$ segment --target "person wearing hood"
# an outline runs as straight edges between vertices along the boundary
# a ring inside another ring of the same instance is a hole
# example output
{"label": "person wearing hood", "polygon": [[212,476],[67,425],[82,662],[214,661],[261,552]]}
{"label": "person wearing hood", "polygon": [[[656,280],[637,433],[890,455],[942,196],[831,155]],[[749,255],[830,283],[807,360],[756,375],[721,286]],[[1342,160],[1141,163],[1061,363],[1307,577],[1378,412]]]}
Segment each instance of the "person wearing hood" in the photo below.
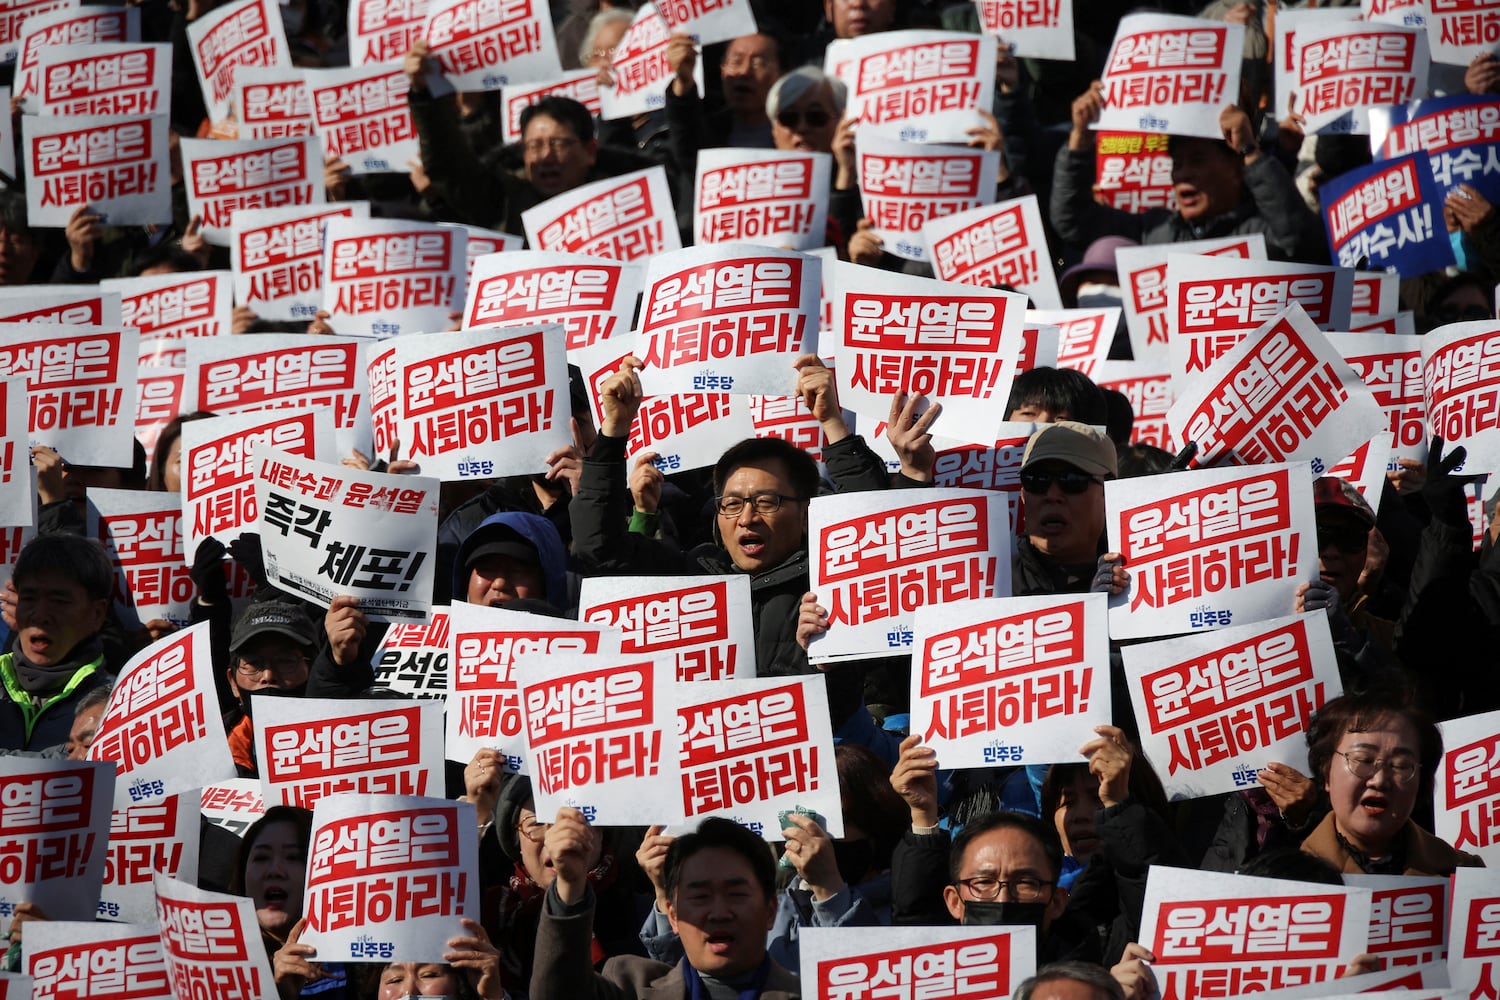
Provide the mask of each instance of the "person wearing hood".
{"label": "person wearing hood", "polygon": [[232,756],[241,777],[259,777],[254,751],[253,711],[256,700],[271,697],[300,697],[306,691],[319,639],[316,624],[302,605],[278,601],[252,603],[233,626],[230,644],[231,661],[228,670],[228,683],[237,705],[224,719]]}

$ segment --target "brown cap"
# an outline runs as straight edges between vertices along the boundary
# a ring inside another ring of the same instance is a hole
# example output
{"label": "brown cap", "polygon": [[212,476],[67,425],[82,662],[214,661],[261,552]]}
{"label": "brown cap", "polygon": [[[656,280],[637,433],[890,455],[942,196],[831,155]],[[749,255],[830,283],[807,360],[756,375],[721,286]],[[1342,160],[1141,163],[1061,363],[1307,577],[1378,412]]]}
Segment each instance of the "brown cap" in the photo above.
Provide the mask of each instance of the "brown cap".
{"label": "brown cap", "polygon": [[1023,456],[1022,469],[1044,460],[1056,460],[1064,462],[1084,472],[1103,477],[1118,477],[1117,455],[1114,443],[1100,430],[1090,425],[1073,421],[1061,421],[1041,426],[1029,439]]}

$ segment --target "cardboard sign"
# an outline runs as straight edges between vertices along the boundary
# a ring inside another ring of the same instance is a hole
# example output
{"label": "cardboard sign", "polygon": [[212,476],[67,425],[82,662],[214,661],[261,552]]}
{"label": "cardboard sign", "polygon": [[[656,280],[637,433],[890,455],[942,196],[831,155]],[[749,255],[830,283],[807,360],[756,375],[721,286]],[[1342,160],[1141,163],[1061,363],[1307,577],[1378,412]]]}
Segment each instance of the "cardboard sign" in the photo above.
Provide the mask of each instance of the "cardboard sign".
{"label": "cardboard sign", "polygon": [[340,204],[268,209],[245,209],[235,213],[230,244],[233,265],[235,301],[268,320],[312,320],[322,304],[323,272],[322,256],[324,231],[329,218],[369,219],[368,202],[349,202]]}
{"label": "cardboard sign", "polygon": [[458,310],[464,297],[465,233],[448,227],[399,219],[362,220],[334,217],[326,220],[322,263],[323,273],[322,306],[339,332],[384,338],[403,333],[441,331],[450,325],[449,314]]}
{"label": "cardboard sign", "polygon": [[101,543],[115,569],[112,600],[114,611],[123,626],[136,629],[153,620],[164,620],[180,627],[191,624],[196,587],[190,576],[190,562],[184,551],[182,499],[174,494],[133,490],[97,488],[89,491],[88,535]]}
{"label": "cardboard sign", "polygon": [[191,22],[187,27],[187,36],[210,121],[216,123],[224,121],[230,116],[230,97],[234,87],[236,70],[240,66],[290,68],[292,64],[278,5],[267,0],[237,0],[232,3],[218,7]]}
{"label": "cardboard sign", "polygon": [[1075,57],[1073,6],[1072,0],[976,0],[981,28],[987,34],[996,35],[1011,46],[1011,54],[1016,57],[1058,60],[1072,62]]}
{"label": "cardboard sign", "polygon": [[447,694],[450,639],[449,615],[446,609],[434,608],[429,619],[420,623],[401,622],[390,625],[371,659],[375,685],[389,688],[415,698],[444,702]]}
{"label": "cardboard sign", "polygon": [[1445,962],[1447,957],[1447,877],[1388,876],[1351,873],[1344,876],[1345,884],[1357,888],[1369,889],[1372,893],[1371,923],[1366,951],[1385,959],[1388,968],[1407,968]]}
{"label": "cardboard sign", "polygon": [[447,760],[467,762],[482,748],[494,748],[501,754],[503,767],[510,772],[524,772],[523,706],[513,662],[521,655],[570,656],[576,654],[620,654],[620,635],[601,626],[455,601],[450,608],[450,679],[445,746]]}
{"label": "cardboard sign", "polygon": [[830,629],[815,639],[809,649],[809,662],[818,663],[892,655],[913,645],[912,619],[917,608],[946,602],[1006,596],[1010,593],[1010,544],[1005,499],[987,490],[926,489],[818,496],[809,503],[808,522],[811,589],[829,612]]}
{"label": "cardboard sign", "polygon": [[1500,95],[1463,95],[1416,100],[1409,105],[1371,110],[1371,132],[1377,162],[1415,154],[1425,155],[1442,198],[1457,191],[1462,183],[1470,185],[1487,198],[1500,198],[1500,121]]}
{"label": "cardboard sign", "polygon": [[886,251],[907,260],[929,261],[932,255],[922,232],[933,221],[993,203],[999,165],[999,151],[975,150],[957,146],[925,146],[900,139],[895,127],[864,127],[857,151],[859,185],[865,211]]}
{"label": "cardboard sign", "polygon": [[601,111],[601,101],[597,69],[581,69],[566,72],[540,83],[510,84],[501,87],[501,141],[507,144],[521,141],[520,116],[524,110],[546,96],[566,97],[582,103],[592,116],[598,117]]}
{"label": "cardboard sign", "polygon": [[154,880],[157,917],[168,975],[174,997],[239,998],[243,1000],[279,1000],[269,960],[262,943],[253,901],[249,898],[206,891],[178,879],[157,875]]}
{"label": "cardboard sign", "polygon": [[928,996],[966,997],[976,1000],[1007,1000],[1015,988],[1035,971],[1037,930],[1032,927],[966,927],[807,927],[800,930],[801,971],[811,995],[823,997]]}
{"label": "cardboard sign", "polygon": [[1120,307],[1082,308],[1050,310],[1028,310],[1026,316],[1027,322],[1038,322],[1056,326],[1060,332],[1055,366],[1079,371],[1092,378],[1097,368],[1107,360],[1121,316]]}
{"label": "cardboard sign", "polygon": [[1168,635],[1258,621],[1287,612],[1298,583],[1317,579],[1317,554],[1310,474],[1305,464],[1199,470],[1105,483],[1108,549],[1122,554],[1131,577],[1129,590],[1110,599],[1110,635],[1115,639]]}
{"label": "cardboard sign", "polygon": [[423,37],[430,0],[404,0],[394,3],[384,0],[352,0],[348,6],[348,40],[349,62],[350,66],[361,66],[401,59],[416,40]]}
{"label": "cardboard sign", "polygon": [[303,941],[316,947],[321,961],[354,961],[441,962],[450,937],[464,935],[462,919],[479,917],[477,822],[473,804],[436,798],[395,795],[338,795],[323,800],[315,807],[312,838],[308,858]]}
{"label": "cardboard sign", "polygon": [[241,67],[236,71],[231,103],[236,119],[236,139],[259,139],[310,136],[316,134],[311,97],[305,71],[298,69]]}
{"label": "cardboard sign", "polygon": [[981,444],[993,442],[1016,369],[1014,365],[1021,346],[1025,296],[904,275],[839,262],[832,269],[835,281],[835,338],[832,352],[840,360],[836,372],[841,402],[854,411],[880,420],[887,416],[895,393],[922,394],[945,409],[936,427],[943,435]]}
{"label": "cardboard sign", "polygon": [[672,686],[681,773],[681,812],[689,829],[709,815],[728,816],[769,841],[783,840],[778,814],[802,806],[825,817],[824,828],[833,839],[844,836],[843,812],[839,796],[824,678],[816,674],[794,677],[705,682]]}
{"label": "cardboard sign", "polygon": [[1492,320],[1447,325],[1432,331],[1422,338],[1423,392],[1430,434],[1443,437],[1449,448],[1460,444],[1467,448],[1467,458],[1460,470],[1468,474],[1500,472],[1500,332]]}
{"label": "cardboard sign", "polygon": [[116,43],[65,44],[43,50],[37,57],[37,88],[34,98],[41,115],[109,115],[132,116],[166,114],[171,77],[172,51],[170,44]]}
{"label": "cardboard sign", "polygon": [[27,394],[25,380],[21,378],[0,378],[0,460],[0,519],[8,526],[28,526],[34,523],[33,511],[35,490],[30,465]]}
{"label": "cardboard sign", "polygon": [[590,183],[553,197],[521,214],[528,244],[535,249],[596,256],[619,261],[631,261],[682,248],[665,171],[660,166]]}
{"label": "cardboard sign", "polygon": [[[658,12],[654,3],[646,3],[637,9],[633,22],[617,44],[608,70],[614,84],[600,87],[601,118],[606,121],[632,117],[663,109],[665,105],[665,90],[674,76],[665,56],[672,30]],[[698,93],[704,93],[702,60],[695,63],[693,74]]]}
{"label": "cardboard sign", "polygon": [[1110,724],[1110,689],[1106,594],[1003,598],[919,609],[914,620],[911,733],[921,733],[923,745],[935,749],[945,768],[1078,761],[1078,748],[1095,726]]}
{"label": "cardboard sign", "polygon": [[141,350],[146,350],[153,341],[179,341],[187,338],[228,335],[231,330],[233,305],[230,273],[226,271],[196,271],[103,280],[99,286],[102,290],[117,292],[121,297],[122,324],[139,330]]}
{"label": "cardboard sign", "polygon": [[83,465],[128,466],[133,429],[126,407],[134,407],[138,334],[133,331],[86,326],[8,324],[0,325],[0,378],[22,378],[26,381],[30,445],[50,445],[72,462]]}
{"label": "cardboard sign", "polygon": [[313,808],[321,799],[341,794],[434,795],[443,791],[441,768],[442,719],[440,705],[424,701],[396,702],[386,699],[330,699],[301,697],[261,699],[255,705],[255,745],[265,803]]}
{"label": "cardboard sign", "polygon": [[571,655],[559,657],[529,654],[519,657],[516,667],[522,707],[527,767],[532,778],[537,818],[551,820],[562,805],[581,810],[590,823],[603,826],[659,823],[682,818],[669,804],[680,795],[673,708],[669,694],[674,672],[670,658]]}
{"label": "cardboard sign", "polygon": [[836,39],[828,44],[824,60],[824,72],[845,82],[849,95],[842,117],[855,119],[860,125],[901,125],[890,133],[911,142],[944,142],[962,145],[968,141],[967,130],[983,123],[977,112],[993,105],[997,41],[992,36],[928,30],[875,31],[849,39]]}
{"label": "cardboard sign", "polygon": [[[19,25],[15,50],[14,97],[21,99],[23,112],[35,114],[38,108],[31,98],[36,91],[38,61],[42,53],[62,45],[85,45],[131,41],[139,38],[139,12],[137,8],[66,4],[58,9],[26,17]],[[6,15],[0,15],[0,37],[5,30]]]}
{"label": "cardboard sign", "polygon": [[420,161],[419,141],[407,101],[410,86],[402,67],[386,65],[304,71],[315,123],[325,158],[340,158],[354,175],[383,172],[410,173],[410,161]]}
{"label": "cardboard sign", "polygon": [[699,45],[709,45],[757,33],[758,29],[751,3],[747,0],[661,0],[656,5],[659,14],[673,32],[691,34]]}
{"label": "cardboard sign", "polygon": [[1368,891],[1311,883],[1152,866],[1148,875],[1139,942],[1157,957],[1152,966],[1164,1000],[1181,1000],[1201,996],[1235,996],[1317,982],[1323,995],[1336,991],[1338,978],[1350,959],[1364,951],[1372,901]]}
{"label": "cardboard sign", "polygon": [[463,331],[402,337],[395,342],[393,368],[399,389],[395,425],[403,456],[419,463],[424,474],[447,480],[545,472],[547,455],[572,444],[564,334],[559,324],[478,331]]}
{"label": "cardboard sign", "polygon": [[1436,187],[1426,154],[1416,154],[1350,170],[1319,186],[1320,198],[1331,254],[1342,267],[1395,267],[1404,275],[1416,277],[1454,264],[1454,251],[1445,229],[1436,228],[1442,218],[1443,192]]}
{"label": "cardboard sign", "polygon": [[827,242],[827,209],[831,184],[832,156],[826,153],[753,149],[715,148],[699,150],[694,188],[694,232],[696,245],[751,242],[805,251],[821,247]]}
{"label": "cardboard sign", "polygon": [[1500,35],[1500,3],[1495,0],[1428,0],[1426,14],[1427,33],[1433,62],[1466,67],[1478,55],[1492,52]]}
{"label": "cardboard sign", "polygon": [[588,256],[539,251],[518,250],[476,261],[471,277],[464,309],[464,327],[472,329],[561,322],[566,330],[566,347],[571,352],[629,332],[643,281],[642,267]]}
{"label": "cardboard sign", "polygon": [[1429,63],[1426,32],[1419,28],[1386,23],[1335,21],[1302,25],[1290,46],[1296,69],[1291,81],[1293,88],[1280,105],[1305,118],[1307,134],[1347,133],[1366,134],[1369,130],[1368,118],[1362,113],[1366,108],[1403,104],[1425,94]]}
{"label": "cardboard sign", "polygon": [[1479,855],[1487,861],[1500,858],[1500,758],[1500,712],[1488,713],[1443,721],[1437,725],[1443,737],[1444,751],[1439,761],[1435,782],[1434,805],[1434,833],[1458,849]]}
{"label": "cardboard sign", "polygon": [[1423,394],[1422,341],[1416,336],[1393,336],[1376,333],[1330,334],[1326,337],[1370,389],[1377,404],[1387,418],[1387,428],[1392,435],[1394,451],[1392,458],[1409,457],[1424,462],[1427,451],[1427,436]]}
{"label": "cardboard sign", "polygon": [[929,221],[922,229],[922,238],[929,250],[937,279],[987,287],[1003,286],[1027,294],[1039,309],[1058,309],[1062,306],[1036,196],[1033,194]]}
{"label": "cardboard sign", "polygon": [[25,116],[21,123],[26,176],[27,216],[30,226],[64,228],[79,206],[86,204],[113,226],[170,224],[172,220],[170,184],[167,167],[168,118],[164,115],[120,116]]}
{"label": "cardboard sign", "polygon": [[730,680],[756,677],[756,667],[749,578],[741,575],[699,577],[585,577],[580,590],[579,620],[619,632],[622,652],[626,657],[653,657],[673,668],[671,674],[675,682]]}
{"label": "cardboard sign", "polygon": [[1174,378],[1204,371],[1243,339],[1244,335],[1277,318],[1295,302],[1319,330],[1348,330],[1352,297],[1352,271],[1340,268],[1260,260],[1239,260],[1226,257],[1184,256],[1169,252],[1167,272],[1170,341],[1169,352]]}
{"label": "cardboard sign", "polygon": [[223,140],[183,139],[180,145],[190,213],[202,219],[202,235],[211,245],[230,246],[235,212],[245,209],[265,209],[307,205],[322,205],[325,201],[321,154],[317,140],[313,136],[283,139]]}
{"label": "cardboard sign", "polygon": [[438,479],[368,472],[302,458],[263,444],[255,449],[256,528],[262,540],[267,578],[274,584],[326,608],[337,595],[355,596],[370,621],[424,620],[430,613],[434,566],[430,558],[437,525]]}
{"label": "cardboard sign", "polygon": [[8,919],[20,903],[33,903],[54,920],[94,920],[106,862],[110,804],[114,793],[114,776],[107,764],[13,756],[0,757],[0,819],[4,826],[7,846],[0,868],[0,916]]}
{"label": "cardboard sign", "polygon": [[822,261],[809,255],[746,244],[725,244],[711,247],[693,247],[653,257],[646,267],[646,289],[639,320],[643,386],[648,393],[716,391],[766,395],[785,391],[789,372],[798,356],[817,351]]}
{"label": "cardboard sign", "polygon": [[1126,680],[1141,732],[1142,747],[1154,762],[1169,799],[1193,798],[1257,787],[1256,774],[1271,762],[1281,762],[1308,773],[1305,732],[1313,712],[1342,691],[1338,665],[1323,610],[1263,620],[1212,632],[1122,647]]}
{"label": "cardboard sign", "polygon": [[481,0],[429,0],[423,35],[430,47],[430,55],[454,89],[461,91],[497,90],[506,85],[552,79],[563,71],[559,59],[549,6],[544,0],[504,0],[498,3]]}
{"label": "cardboard sign", "polygon": [[1097,124],[1098,129],[1165,133],[1223,139],[1218,119],[1224,107],[1238,100],[1245,26],[1172,15],[1132,14],[1121,19],[1102,74],[1105,107]]}
{"label": "cardboard sign", "polygon": [[1137,215],[1156,207],[1175,211],[1176,205],[1174,188],[1171,177],[1172,164],[1168,146],[1168,136],[1162,134],[1133,132],[1100,132],[1095,134],[1096,168],[1096,185],[1108,206]]}
{"label": "cardboard sign", "polygon": [[1246,236],[1166,244],[1144,247],[1121,247],[1116,250],[1116,267],[1122,294],[1122,305],[1132,348],[1132,357],[1138,361],[1167,361],[1170,322],[1167,275],[1167,255],[1177,252],[1260,260],[1266,260],[1265,237],[1259,233]]}
{"label": "cardboard sign", "polygon": [[1448,968],[1451,987],[1466,996],[1480,996],[1494,992],[1500,979],[1500,891],[1500,872],[1485,868],[1459,867],[1452,876],[1451,888]]}
{"label": "cardboard sign", "polygon": [[160,932],[154,921],[154,899],[143,922],[112,925],[87,922],[37,920],[27,939],[23,964],[33,980],[33,996],[40,998],[100,997],[107,996],[124,1000],[173,1000],[164,960]]}
{"label": "cardboard sign", "polygon": [[265,807],[258,779],[246,778],[236,778],[206,786],[201,793],[201,810],[203,818],[209,823],[241,837],[249,826],[264,813]]}
{"label": "cardboard sign", "polygon": [[197,881],[200,839],[199,793],[189,790],[150,804],[142,804],[114,811],[111,818],[108,853],[98,913],[99,920],[155,921],[154,875],[159,874]]}

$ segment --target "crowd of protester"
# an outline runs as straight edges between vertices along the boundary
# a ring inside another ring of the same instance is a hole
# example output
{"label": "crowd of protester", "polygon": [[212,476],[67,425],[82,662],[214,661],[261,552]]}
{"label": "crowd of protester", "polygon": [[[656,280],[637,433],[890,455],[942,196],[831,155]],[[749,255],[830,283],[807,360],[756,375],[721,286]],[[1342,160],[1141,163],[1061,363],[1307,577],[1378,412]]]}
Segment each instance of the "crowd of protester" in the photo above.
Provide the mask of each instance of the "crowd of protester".
{"label": "crowd of protester", "polygon": [[[773,848],[730,821],[707,820],[692,833],[593,827],[573,809],[541,822],[528,778],[507,774],[495,750],[449,770],[449,793],[477,806],[484,907],[440,963],[375,967],[322,963],[298,938],[311,814],[275,806],[240,841],[206,838],[200,881],[251,897],[282,996],[796,997],[800,928],[1023,923],[1037,928],[1039,975],[1015,996],[1156,996],[1151,952],[1139,942],[1145,877],[1151,864],[1334,880],[1349,872],[1443,875],[1479,861],[1430,834],[1439,721],[1500,708],[1493,654],[1500,634],[1500,518],[1491,517],[1482,550],[1474,553],[1459,455],[1437,440],[1426,465],[1410,462],[1388,477],[1377,513],[1348,483],[1325,477],[1315,483],[1320,578],[1286,594],[1286,612],[1326,611],[1346,694],[1318,708],[1308,733],[1310,773],[1270,762],[1249,791],[1172,803],[1144,754],[1116,660],[1114,724],[1078,733],[1078,760],[1049,766],[950,770],[903,727],[911,683],[906,658],[841,664],[825,669],[846,835],[835,840],[812,818],[797,815]],[[811,674],[807,645],[828,627],[827,611],[809,590],[807,503],[818,494],[925,486],[933,481],[935,409],[893,398],[888,433],[899,474],[844,423],[831,370],[809,355],[786,378],[824,428],[823,464],[779,439],[749,439],[727,450],[711,469],[665,475],[647,461],[626,467],[626,442],[643,394],[633,358],[601,387],[599,427],[575,384],[575,445],[553,455],[549,472],[446,491],[435,552],[440,564],[438,597],[562,618],[576,613],[579,579],[592,575],[745,574],[750,580],[759,676]],[[976,30],[974,5],[902,0],[766,0],[755,4],[760,33],[702,48],[674,36],[665,109],[633,120],[597,122],[575,101],[547,97],[521,116],[521,142],[502,144],[494,93],[435,96],[422,42],[404,58],[423,160],[413,174],[352,177],[334,160],[326,169],[330,199],[370,199],[380,215],[472,224],[523,235],[520,212],[589,181],[660,163],[671,178],[686,236],[697,152],[717,146],[815,150],[834,155],[828,238],[842,259],[901,271],[862,215],[844,87],[819,69],[828,41],[912,26]],[[1266,88],[1263,5],[1166,3],[1164,11],[1251,23],[1261,43],[1239,103],[1223,111],[1224,140],[1172,139],[1175,207],[1130,216],[1096,201],[1091,126],[1103,106],[1097,78],[1125,4],[1078,3],[1074,63],[998,57],[996,98],[970,145],[1003,151],[998,198],[1037,192],[1069,304],[1119,302],[1115,248],[1260,232],[1272,258],[1327,263],[1316,185],[1360,160],[1357,142],[1304,138],[1295,120],[1277,121]],[[134,653],[173,628],[165,621],[127,632],[111,613],[114,573],[101,548],[81,537],[88,486],[179,491],[181,422],[213,416],[195,412],[167,426],[150,467],[85,469],[44,446],[34,449],[41,532],[18,557],[0,607],[11,637],[0,663],[0,750],[77,758],[86,752],[115,676]],[[1004,416],[1037,423],[1020,472],[1026,531],[1014,544],[1013,594],[1120,592],[1130,571],[1105,545],[1104,482],[1171,469],[1173,456],[1131,443],[1106,394],[1079,372],[1039,367],[1018,377]],[[210,621],[225,733],[241,776],[256,777],[253,704],[262,697],[368,697],[379,633],[351,597],[313,608],[267,583],[257,540],[248,534],[227,549],[211,539],[192,556],[196,619]],[[188,220],[179,185],[173,229],[117,229],[82,205],[64,231],[30,228],[18,189],[0,192],[0,283],[36,285],[229,265]],[[1474,192],[1446,212],[1466,269],[1404,279],[1401,299],[1423,329],[1458,319],[1491,319],[1500,243],[1495,210]],[[607,68],[633,12],[616,1],[552,0],[564,68]],[[143,36],[177,46],[171,120],[180,137],[207,133],[184,27],[216,5],[145,0]],[[336,0],[306,0],[282,9],[299,63],[342,65],[347,8]],[[258,583],[255,604],[232,618],[225,578],[226,557]],[[1477,93],[1500,91],[1495,60],[1479,59],[1456,84]],[[24,905],[10,931],[12,966],[24,947],[24,924],[46,916]],[[286,328],[237,310],[235,333]]]}

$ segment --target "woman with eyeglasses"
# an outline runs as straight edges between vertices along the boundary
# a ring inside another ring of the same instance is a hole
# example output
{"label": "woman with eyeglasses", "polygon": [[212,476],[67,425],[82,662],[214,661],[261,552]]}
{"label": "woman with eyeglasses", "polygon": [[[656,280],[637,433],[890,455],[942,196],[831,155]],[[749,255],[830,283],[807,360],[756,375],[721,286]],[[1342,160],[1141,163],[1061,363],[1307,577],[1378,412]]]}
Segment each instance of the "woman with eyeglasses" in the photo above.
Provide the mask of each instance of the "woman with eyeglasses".
{"label": "woman with eyeglasses", "polygon": [[1430,802],[1434,775],[1442,752],[1441,736],[1434,722],[1401,692],[1380,689],[1332,698],[1314,715],[1307,734],[1310,770],[1328,794],[1331,811],[1303,842],[1302,851],[1324,859],[1344,873],[1447,876],[1460,866],[1483,866],[1481,858],[1459,851],[1419,826],[1411,818],[1418,805]]}

